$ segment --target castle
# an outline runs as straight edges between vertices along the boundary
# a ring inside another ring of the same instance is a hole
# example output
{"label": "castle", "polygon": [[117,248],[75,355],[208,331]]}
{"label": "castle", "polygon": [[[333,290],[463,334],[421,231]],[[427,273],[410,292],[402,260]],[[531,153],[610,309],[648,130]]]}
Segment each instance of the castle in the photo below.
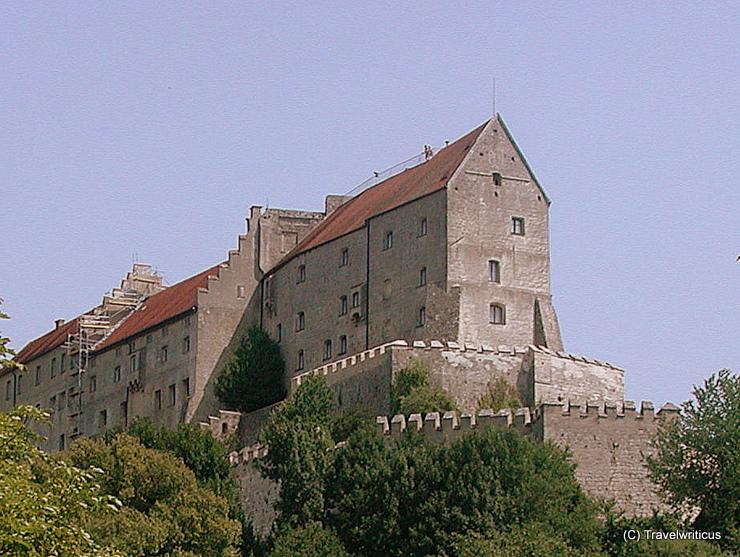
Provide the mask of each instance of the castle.
{"label": "castle", "polygon": [[[392,375],[415,357],[428,363],[433,381],[449,391],[467,416],[414,418],[423,430],[437,436],[486,424],[486,414],[474,418],[478,402],[493,380],[501,377],[516,387],[527,409],[517,412],[514,422],[522,433],[571,447],[580,479],[589,491],[615,498],[629,513],[646,513],[659,504],[642,464],[658,419],[677,412],[670,404],[655,414],[647,403],[638,414],[624,398],[624,371],[611,363],[565,353],[550,288],[549,199],[499,115],[437,151],[429,148],[406,168],[376,178],[354,196],[327,195],[324,212],[251,207],[246,230],[225,261],[170,287],[148,266],[139,264],[94,308],[70,321],[57,320],[54,329],[24,346],[16,358],[27,367],[26,373],[6,373],[0,411],[25,402],[53,410],[52,427],[44,448],[59,451],[80,435],[98,435],[110,427],[143,415],[166,425],[188,422],[206,424],[217,435],[236,434],[247,451],[233,456],[247,506],[259,513],[256,493],[274,493],[274,486],[258,486],[250,463],[263,449],[251,447],[271,408],[243,415],[221,411],[212,388],[216,378],[249,326],[259,324],[279,343],[287,365],[286,382],[293,391],[308,374],[324,374],[335,391],[339,410],[363,407],[384,415],[389,411]],[[408,427],[405,416],[397,418],[383,431]]]}

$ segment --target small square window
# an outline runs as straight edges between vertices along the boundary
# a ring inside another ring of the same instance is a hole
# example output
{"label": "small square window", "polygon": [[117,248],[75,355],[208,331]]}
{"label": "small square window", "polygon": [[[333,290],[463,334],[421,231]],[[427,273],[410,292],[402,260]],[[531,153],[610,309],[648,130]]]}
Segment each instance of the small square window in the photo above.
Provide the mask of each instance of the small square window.
{"label": "small square window", "polygon": [[419,230],[418,235],[419,237],[427,235],[428,231],[428,223],[426,218],[422,218],[419,222]]}
{"label": "small square window", "polygon": [[296,331],[303,331],[305,328],[305,313],[300,311],[297,315],[296,322]]}
{"label": "small square window", "polygon": [[348,265],[349,259],[349,252],[348,248],[343,248],[341,252],[340,265],[340,266],[344,266]]}
{"label": "small square window", "polygon": [[418,286],[421,287],[425,286],[427,283],[427,269],[428,268],[424,267],[420,269],[419,276],[419,281]]}
{"label": "small square window", "polygon": [[491,304],[489,308],[489,319],[490,323],[495,324],[505,324],[505,309],[502,305],[498,304]]}
{"label": "small square window", "polygon": [[392,248],[393,246],[393,232],[391,231],[387,231],[389,232],[386,232],[383,238],[383,250],[387,250]]}
{"label": "small square window", "polygon": [[346,295],[344,295],[340,297],[340,316],[342,315],[346,315],[348,312],[348,299]]}
{"label": "small square window", "polygon": [[500,262],[496,260],[488,260],[488,266],[489,282],[501,283],[500,266]]}
{"label": "small square window", "polygon": [[525,225],[524,218],[518,217],[512,217],[512,234],[517,235],[525,235]]}
{"label": "small square window", "polygon": [[304,352],[303,350],[299,350],[297,360],[297,370],[299,371],[304,369],[305,365],[305,361]]}
{"label": "small square window", "polygon": [[343,355],[347,353],[348,346],[347,345],[347,336],[345,335],[341,335],[340,338],[339,353],[337,354],[342,355]]}
{"label": "small square window", "polygon": [[423,306],[419,308],[417,316],[417,325],[418,327],[422,327],[425,325],[426,321],[426,308]]}
{"label": "small square window", "polygon": [[305,282],[306,278],[306,266],[303,264],[298,267],[298,271],[297,282],[301,283]]}

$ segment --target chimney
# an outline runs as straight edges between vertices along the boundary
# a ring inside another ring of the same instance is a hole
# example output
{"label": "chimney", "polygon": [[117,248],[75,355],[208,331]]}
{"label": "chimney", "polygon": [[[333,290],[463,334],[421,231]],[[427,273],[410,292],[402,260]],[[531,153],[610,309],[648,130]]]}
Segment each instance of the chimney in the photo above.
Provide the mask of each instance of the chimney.
{"label": "chimney", "polygon": [[65,319],[57,319],[54,321],[55,325],[55,330],[60,328],[65,323]]}
{"label": "chimney", "polygon": [[325,215],[328,216],[338,208],[352,198],[352,196],[340,195],[327,195],[325,199]]}

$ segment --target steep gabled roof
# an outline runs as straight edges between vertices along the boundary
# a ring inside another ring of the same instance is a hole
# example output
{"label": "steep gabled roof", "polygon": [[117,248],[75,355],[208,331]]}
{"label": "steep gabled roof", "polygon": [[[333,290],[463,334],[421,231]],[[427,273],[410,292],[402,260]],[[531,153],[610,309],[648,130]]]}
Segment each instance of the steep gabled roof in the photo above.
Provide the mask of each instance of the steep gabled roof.
{"label": "steep gabled roof", "polygon": [[443,189],[470,149],[488,122],[486,122],[448,146],[439,151],[428,161],[406,170],[366,190],[341,206],[323,221],[287,254],[275,268],[279,267],[298,254],[303,253],[364,226],[366,221],[370,218],[436,191]]}
{"label": "steep gabled roof", "polygon": [[[208,276],[218,276],[219,264],[198,274],[186,279],[148,297],[139,308],[124,317],[113,331],[95,350],[104,349],[186,312],[197,305],[197,293],[199,288],[206,288]],[[29,342],[16,356],[16,361],[24,364],[62,345],[67,339],[67,335],[78,332],[78,317],[36,339]]]}
{"label": "steep gabled roof", "polygon": [[129,314],[117,328],[97,346],[95,350],[101,350],[123,341],[132,336],[142,332],[190,310],[197,306],[197,293],[199,288],[207,288],[208,276],[218,276],[219,264],[148,297],[139,308]]}

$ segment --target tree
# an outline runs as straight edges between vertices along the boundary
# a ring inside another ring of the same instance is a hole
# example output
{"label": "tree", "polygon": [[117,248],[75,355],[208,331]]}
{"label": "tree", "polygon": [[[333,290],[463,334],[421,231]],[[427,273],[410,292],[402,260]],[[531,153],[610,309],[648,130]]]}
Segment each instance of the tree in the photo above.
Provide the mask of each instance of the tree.
{"label": "tree", "polygon": [[397,372],[392,385],[392,410],[394,414],[399,413],[407,415],[413,413],[425,413],[437,411],[445,411],[458,409],[455,402],[445,390],[430,384],[430,374],[427,364],[419,359],[411,359],[408,365]]}
{"label": "tree", "polygon": [[[9,345],[11,341],[0,333],[0,374],[8,371],[21,372],[26,368],[22,365],[14,360],[16,353]],[[6,320],[10,318],[1,308],[3,301],[0,297],[0,320]]]}
{"label": "tree", "polygon": [[123,434],[119,434],[106,442],[102,440],[82,439],[70,448],[67,457],[77,466],[101,470],[102,491],[121,500],[122,507],[115,517],[95,514],[85,517],[84,523],[93,537],[134,557],[176,556],[181,557],[233,557],[238,555],[237,544],[240,533],[240,523],[228,517],[228,503],[225,499],[198,485],[195,476],[180,459],[167,452],[144,447],[136,438]]}
{"label": "tree", "polygon": [[273,550],[269,553],[269,557],[351,557],[333,532],[324,528],[317,522],[311,522],[304,526],[289,528],[276,538]]}
{"label": "tree", "polygon": [[331,434],[331,412],[334,401],[334,395],[323,377],[309,376],[286,402],[273,411],[269,421],[260,434],[260,442],[269,448],[268,453],[259,463],[262,475],[280,483],[280,498],[278,505],[280,525],[303,525],[322,518],[325,509],[324,502],[325,479],[331,461],[334,444]]}
{"label": "tree", "polygon": [[[449,557],[527,557],[536,556],[559,557],[579,557],[582,553],[570,547],[557,533],[538,523],[533,522],[524,526],[514,525],[509,531],[493,530],[482,533],[471,531],[454,537]],[[602,553],[588,553],[594,557]]]}
{"label": "tree", "polygon": [[249,412],[280,401],[285,397],[285,388],[284,384],[285,364],[280,352],[279,345],[269,337],[266,331],[256,326],[249,329],[247,336],[243,338],[233,356],[217,379],[215,385],[215,393],[220,402],[228,408],[245,412]]}
{"label": "tree", "polygon": [[490,409],[496,412],[503,409],[516,409],[522,407],[523,405],[517,389],[508,382],[503,377],[496,377],[493,382],[489,383],[487,391],[481,398],[478,404],[478,409]]}
{"label": "tree", "polygon": [[668,502],[681,511],[699,509],[693,524],[698,530],[722,532],[722,545],[736,551],[740,548],[740,377],[726,369],[714,374],[693,391],[694,400],[683,402],[678,418],[674,421],[663,424],[655,438],[656,455],[648,460],[649,470],[654,481],[664,489]]}
{"label": "tree", "polygon": [[58,555],[68,557],[98,557],[120,555],[117,551],[109,549],[85,527],[86,520],[93,515],[108,518],[117,514],[118,501],[101,493],[98,470],[82,470],[62,460],[49,457],[33,445],[40,438],[27,427],[30,422],[48,422],[48,415],[30,406],[22,406],[9,413],[0,413],[0,554],[33,557]]}
{"label": "tree", "polygon": [[584,494],[574,475],[574,468],[563,451],[551,444],[536,443],[513,432],[488,429],[465,435],[449,446],[434,445],[421,435],[410,433],[391,443],[364,430],[350,437],[344,446],[337,449],[327,488],[325,524],[336,532],[348,550],[359,555],[423,556],[441,553],[452,547],[455,535],[473,531],[483,535],[493,530],[504,532],[516,525],[534,524],[556,534],[564,547],[586,554],[599,553],[599,528],[596,505]]}

